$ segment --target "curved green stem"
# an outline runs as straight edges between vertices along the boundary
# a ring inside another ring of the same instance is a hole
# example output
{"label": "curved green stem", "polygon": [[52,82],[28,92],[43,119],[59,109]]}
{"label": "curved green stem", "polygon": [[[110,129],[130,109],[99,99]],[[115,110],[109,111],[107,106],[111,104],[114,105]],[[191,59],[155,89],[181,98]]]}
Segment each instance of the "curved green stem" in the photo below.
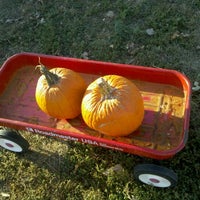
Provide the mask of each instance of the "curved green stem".
{"label": "curved green stem", "polygon": [[108,84],[107,81],[103,80],[105,79],[101,77],[98,82],[99,83],[97,83],[100,88],[102,93],[104,97],[103,99],[111,99],[112,97],[113,92],[115,89]]}
{"label": "curved green stem", "polygon": [[41,73],[42,74],[44,75],[46,79],[49,86],[50,87],[55,84],[57,84],[60,78],[59,76],[51,72],[40,62],[40,57],[39,60],[39,65],[36,66],[37,69],[38,67]]}

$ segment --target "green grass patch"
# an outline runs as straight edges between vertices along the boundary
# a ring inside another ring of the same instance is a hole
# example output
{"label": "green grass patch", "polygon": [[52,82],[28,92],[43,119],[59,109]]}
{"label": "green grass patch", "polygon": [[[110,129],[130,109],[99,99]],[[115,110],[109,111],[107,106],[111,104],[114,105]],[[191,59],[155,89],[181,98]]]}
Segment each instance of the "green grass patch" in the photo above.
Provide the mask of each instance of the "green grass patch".
{"label": "green grass patch", "polygon": [[[200,27],[200,4],[199,0],[150,0],[112,0],[108,1],[86,0],[57,0],[53,1],[41,0],[0,0],[0,63],[2,64],[7,58],[16,53],[27,51],[48,54],[90,59],[174,69],[186,74],[190,78],[191,82],[200,81],[200,41],[199,37]],[[144,158],[124,153],[83,144],[55,139],[27,133],[22,133],[31,143],[30,151],[25,154],[17,155],[0,149],[0,199],[23,200],[46,200],[55,199],[62,200],[66,199],[107,200],[153,200],[157,199],[170,200],[198,200],[200,195],[200,156],[199,152],[200,140],[200,105],[200,94],[197,90],[192,96],[191,104],[192,108],[188,141],[185,148],[173,158],[162,162],[166,166],[174,169],[178,175],[179,181],[175,188],[159,189],[144,185],[135,181],[133,175],[133,169],[135,165],[144,162]],[[119,170],[112,170],[114,166],[120,166]]]}

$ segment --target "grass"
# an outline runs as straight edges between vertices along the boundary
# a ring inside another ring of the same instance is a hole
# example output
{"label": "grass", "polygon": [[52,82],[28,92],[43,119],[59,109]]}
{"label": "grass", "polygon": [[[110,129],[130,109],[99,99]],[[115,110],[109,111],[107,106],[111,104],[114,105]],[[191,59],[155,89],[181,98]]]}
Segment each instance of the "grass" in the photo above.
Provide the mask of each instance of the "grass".
{"label": "grass", "polygon": [[[191,82],[200,81],[199,69],[200,63],[200,41],[199,37],[200,27],[200,14],[199,10],[200,4],[198,0],[150,0],[112,0],[108,1],[86,0],[56,0],[52,1],[42,0],[0,0],[0,61],[1,65],[11,55],[24,51],[83,58],[86,56],[90,59],[174,69],[186,74],[190,78]],[[200,118],[198,114],[200,110],[200,100],[199,91],[193,93],[191,103],[192,108],[190,121],[189,138],[185,148],[172,159],[163,162],[163,164],[174,169],[178,175],[179,179],[178,185],[174,188],[160,189],[138,183],[133,179],[133,167],[145,160],[133,155],[83,144],[45,137],[28,133],[22,133],[29,141],[31,145],[30,150],[25,154],[16,155],[0,148],[0,199],[23,200],[45,200],[56,199],[61,200],[68,199],[77,200],[82,199],[91,200],[95,199],[102,200],[153,200],[157,199],[170,200],[198,200],[200,195],[200,156],[199,152],[200,140]],[[112,170],[115,165],[122,166],[117,170]]]}

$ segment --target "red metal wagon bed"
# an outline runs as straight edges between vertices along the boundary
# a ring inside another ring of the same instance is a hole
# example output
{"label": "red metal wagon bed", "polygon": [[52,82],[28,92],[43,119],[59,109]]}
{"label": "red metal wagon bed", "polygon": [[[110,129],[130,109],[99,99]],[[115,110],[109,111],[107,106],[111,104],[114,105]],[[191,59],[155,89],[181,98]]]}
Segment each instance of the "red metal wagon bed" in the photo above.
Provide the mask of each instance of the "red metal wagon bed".
{"label": "red metal wagon bed", "polygon": [[[171,158],[178,152],[183,149],[187,141],[189,124],[190,110],[191,86],[187,77],[178,71],[172,70],[123,64],[97,61],[72,58],[32,53],[19,53],[7,59],[0,69],[0,126],[7,127],[18,130],[23,130],[38,134],[62,138],[116,150],[122,151],[141,156],[159,160]],[[38,107],[35,100],[35,87],[40,74],[35,68],[38,63],[39,57],[43,64],[49,68],[60,67],[71,69],[79,73],[85,79],[88,84],[101,76],[109,74],[115,74],[123,76],[134,82],[141,92],[144,101],[145,113],[144,119],[139,129],[128,136],[124,137],[111,137],[103,135],[87,127],[83,121],[81,115],[75,119],[67,120],[59,120],[48,116],[41,111]],[[20,136],[8,131],[2,130],[0,134],[0,146],[15,152],[22,152],[29,147],[25,140]],[[148,184],[160,187],[171,186],[173,181],[164,182],[158,178],[154,171],[159,171],[159,169],[152,169],[151,172],[142,177],[145,173],[139,173],[152,168],[152,165],[146,167],[142,166],[135,170],[139,172],[138,176],[140,180]],[[169,181],[166,177],[164,181]],[[146,176],[150,174],[150,178]]]}

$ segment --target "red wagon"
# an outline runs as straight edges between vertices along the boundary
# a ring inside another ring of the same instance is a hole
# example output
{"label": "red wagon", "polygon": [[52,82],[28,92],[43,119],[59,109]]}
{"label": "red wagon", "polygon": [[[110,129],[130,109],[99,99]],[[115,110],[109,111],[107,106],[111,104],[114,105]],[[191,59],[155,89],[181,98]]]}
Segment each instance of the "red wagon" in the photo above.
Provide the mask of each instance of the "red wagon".
{"label": "red wagon", "polygon": [[[0,125],[11,129],[0,130],[0,146],[14,152],[25,152],[29,147],[29,143],[19,134],[17,130],[24,130],[29,132],[71,140],[125,152],[153,159],[160,160],[171,158],[178,152],[183,149],[187,141],[189,124],[190,110],[191,86],[189,80],[184,75],[177,71],[173,70],[113,63],[55,56],[31,53],[20,53],[11,57],[4,63],[0,69]],[[112,74],[117,74],[125,77],[134,82],[139,89],[143,98],[145,109],[145,115],[142,124],[139,129],[128,136],[124,137],[111,137],[105,136],[87,127],[80,116],[71,120],[59,120],[48,116],[41,111],[38,107],[35,100],[35,87],[40,74],[35,68],[38,63],[38,57],[41,61],[48,68],[58,67],[69,68],[81,74],[88,84],[103,75]],[[152,164],[142,164],[135,166],[134,171],[135,177],[144,183],[159,187],[165,187],[174,186],[177,182],[177,176],[174,171],[165,167]]]}

